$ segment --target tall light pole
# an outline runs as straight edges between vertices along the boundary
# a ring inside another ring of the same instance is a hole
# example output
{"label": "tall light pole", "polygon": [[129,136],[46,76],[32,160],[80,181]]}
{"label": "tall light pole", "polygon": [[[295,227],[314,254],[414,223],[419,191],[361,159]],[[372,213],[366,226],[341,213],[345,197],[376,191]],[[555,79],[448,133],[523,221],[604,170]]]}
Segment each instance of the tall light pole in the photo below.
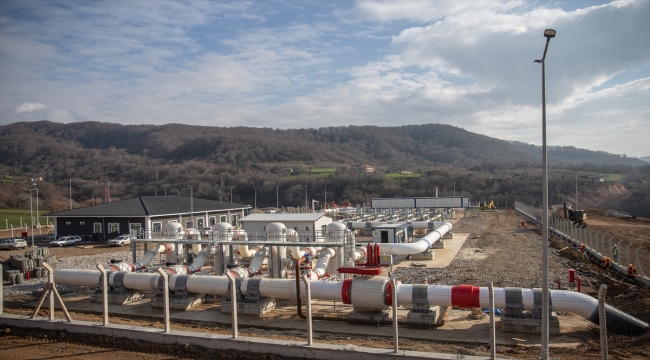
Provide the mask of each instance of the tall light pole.
{"label": "tall light pole", "polygon": [[279,187],[280,186],[276,185],[276,208],[279,209]]}
{"label": "tall light pole", "polygon": [[194,228],[195,227],[193,219],[193,186],[191,185],[186,185],[186,187],[190,187],[191,193],[191,198],[190,196],[191,204],[191,220],[192,228]]}
{"label": "tall light pole", "polygon": [[257,209],[256,202],[256,194],[257,188],[254,187],[255,194],[254,197],[254,209]]}
{"label": "tall light pole", "polygon": [[552,29],[547,29],[543,32],[546,39],[546,43],[542,59],[534,61],[542,64],[542,137],[543,187],[543,196],[542,223],[543,227],[542,232],[543,239],[542,246],[542,321],[541,356],[541,360],[547,360],[549,357],[549,310],[548,251],[548,179],[547,156],[546,119],[545,82],[545,59],[549,43],[551,38],[555,37],[556,31]]}
{"label": "tall light pole", "polygon": [[306,199],[305,197],[306,212],[308,212],[308,208],[309,208],[308,204],[308,200],[307,187],[309,186],[305,186],[305,193]]}
{"label": "tall light pole", "polygon": [[454,194],[454,198],[456,196],[455,193],[455,181],[453,184],[453,187],[454,191],[453,189]]}
{"label": "tall light pole", "polygon": [[24,190],[29,191],[30,195],[30,208],[31,228],[31,246],[34,247],[34,223],[33,212],[32,191],[36,190],[33,188],[28,188],[30,189],[23,188]]}
{"label": "tall light pole", "polygon": [[31,180],[33,183],[33,185],[36,189],[37,196],[36,199],[36,208],[37,206],[36,213],[36,223],[40,230],[39,206],[39,203],[38,186],[37,182],[42,180],[41,176],[37,178],[32,178]]}
{"label": "tall light pole", "polygon": [[233,194],[233,190],[234,186],[228,186],[226,187],[230,188],[230,203],[233,203],[233,197],[232,199]]}

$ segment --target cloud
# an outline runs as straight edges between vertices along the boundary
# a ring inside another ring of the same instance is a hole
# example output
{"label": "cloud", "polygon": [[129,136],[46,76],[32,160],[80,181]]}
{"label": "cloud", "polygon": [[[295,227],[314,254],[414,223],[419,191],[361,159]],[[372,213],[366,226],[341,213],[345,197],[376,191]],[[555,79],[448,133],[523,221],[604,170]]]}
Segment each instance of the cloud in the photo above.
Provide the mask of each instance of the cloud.
{"label": "cloud", "polygon": [[43,104],[37,103],[30,103],[26,102],[19,105],[19,106],[15,108],[14,113],[19,114],[25,112],[31,112],[33,111],[47,108],[47,106]]}
{"label": "cloud", "polygon": [[[59,2],[2,2],[0,16],[0,124],[47,119],[64,122],[88,120],[138,124],[182,123],[219,126],[310,127],[370,124],[388,126],[437,122],[450,124],[494,137],[540,143],[541,66],[532,61],[541,57],[544,46],[543,30],[549,26],[559,32],[550,44],[546,65],[549,141],[554,145],[569,145],[641,156],[648,155],[650,140],[644,139],[650,124],[647,86],[650,64],[650,1],[585,2],[471,1],[358,1],[351,4],[319,3],[174,1],[126,2],[99,1],[92,4]],[[38,102],[49,106],[28,111],[14,111],[25,104]],[[633,126],[642,130],[628,131]]]}

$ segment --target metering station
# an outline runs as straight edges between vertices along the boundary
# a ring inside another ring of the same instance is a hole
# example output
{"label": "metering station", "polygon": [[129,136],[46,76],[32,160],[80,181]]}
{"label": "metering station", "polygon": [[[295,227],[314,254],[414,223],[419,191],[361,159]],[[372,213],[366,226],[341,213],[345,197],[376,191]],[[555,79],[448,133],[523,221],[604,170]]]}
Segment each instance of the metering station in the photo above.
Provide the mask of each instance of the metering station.
{"label": "metering station", "polygon": [[[396,289],[382,272],[401,257],[409,256],[433,259],[432,248],[444,248],[444,239],[453,236],[451,223],[429,220],[440,218],[439,214],[408,214],[401,217],[402,221],[394,218],[372,219],[364,218],[356,222],[334,222],[321,229],[304,234],[277,222],[269,223],[263,232],[246,232],[227,223],[218,223],[211,227],[209,235],[202,239],[191,229],[184,229],[180,223],[167,223],[157,239],[140,239],[134,242],[132,262],[117,262],[107,265],[110,303],[123,304],[142,299],[144,295],[162,291],[163,279],[151,262],[161,254],[165,254],[166,264],[162,266],[169,275],[170,308],[188,309],[205,301],[221,302],[221,312],[231,312],[231,306],[223,306],[235,295],[239,313],[260,316],[276,308],[279,299],[295,300],[300,315],[300,305],[305,299],[305,284],[300,280],[305,273],[310,278],[311,298],[315,301],[335,301],[351,305],[352,311],[343,315],[338,313],[325,317],[313,317],[322,320],[342,320],[376,325],[390,320],[389,308],[395,291],[398,304],[411,306],[405,323],[412,325],[440,326],[440,306],[468,309],[489,307],[489,288],[461,284],[454,286],[397,283]],[[597,324],[599,320],[597,300],[579,292],[549,289],[553,311],[571,312]],[[494,288],[495,307],[522,313],[526,310],[534,312],[541,308],[541,289]],[[608,305],[606,310],[608,330],[626,335],[639,335],[647,330],[648,324]],[[94,270],[61,269],[55,272],[54,279],[57,284],[102,287],[101,272]],[[358,230],[373,235],[369,243],[357,243],[354,235]],[[230,294],[228,272],[237,278],[237,293]],[[151,297],[151,307],[161,307],[161,295]],[[144,245],[145,253],[141,259],[136,259],[137,244]],[[91,301],[102,302],[101,289]],[[416,239],[415,234],[425,234]]]}

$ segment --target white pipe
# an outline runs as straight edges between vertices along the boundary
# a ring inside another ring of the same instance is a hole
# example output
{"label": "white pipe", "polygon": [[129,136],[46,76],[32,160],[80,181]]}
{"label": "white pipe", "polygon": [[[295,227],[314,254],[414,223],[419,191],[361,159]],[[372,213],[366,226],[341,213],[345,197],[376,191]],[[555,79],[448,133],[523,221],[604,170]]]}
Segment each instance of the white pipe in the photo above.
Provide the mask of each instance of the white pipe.
{"label": "white pipe", "polygon": [[319,280],[325,275],[330,259],[336,255],[336,251],[332,248],[327,248],[319,252],[318,259],[316,267],[312,271],[311,280]]}
{"label": "white pipe", "polygon": [[[259,249],[259,247],[254,247],[251,249],[248,244],[244,244],[239,246],[239,252],[243,257],[248,258],[252,258]],[[248,240],[247,232],[245,230],[237,229],[233,229],[233,234],[232,239],[237,239],[241,241],[247,242]]]}
{"label": "white pipe", "polygon": [[203,266],[205,262],[208,258],[210,254],[210,249],[206,247],[205,249],[199,252],[196,258],[193,263],[189,266],[189,273],[193,273],[197,271]]}
{"label": "white pipe", "polygon": [[404,255],[417,254],[428,250],[433,243],[441,239],[443,235],[452,230],[452,226],[450,223],[443,223],[439,227],[425,235],[417,241],[410,243],[380,243],[382,254]]}
{"label": "white pipe", "polygon": [[[464,308],[486,308],[490,306],[489,291],[488,287],[477,287],[470,285],[451,286],[429,285],[427,289],[427,300],[429,305],[450,306]],[[599,323],[598,301],[590,296],[577,292],[561,290],[550,290],[550,296],[554,311],[575,313],[594,323]],[[648,324],[607,305],[607,322],[612,326],[610,330],[627,335],[639,335],[648,331]],[[224,276],[201,276],[193,275],[188,278],[186,287],[189,292],[227,295],[228,279]],[[314,281],[311,286],[313,299],[343,301],[344,284],[348,284],[350,293],[354,294],[355,280],[350,279],[343,281]],[[101,273],[95,270],[76,270],[64,269],[55,271],[54,282],[61,284],[87,286],[99,286]],[[259,284],[260,296],[291,299],[296,297],[295,279],[262,278]],[[152,273],[126,273],[123,277],[124,288],[146,291],[157,290],[160,274]],[[412,304],[413,284],[401,284],[397,285],[396,293],[398,304]],[[370,303],[384,304],[384,301],[377,301],[376,297],[386,298],[386,288],[365,286],[366,296],[375,300]],[[521,289],[524,310],[535,310],[533,289]],[[505,288],[494,288],[494,305],[499,308],[506,308]],[[242,279],[240,290],[243,295],[247,295],[247,285],[250,278]],[[109,283],[112,287],[117,272],[111,272],[108,276]],[[176,276],[171,276],[170,288],[176,281]],[[362,285],[368,285],[369,281],[358,281]],[[381,281],[381,276],[372,278]],[[265,251],[266,247],[259,251]]]}
{"label": "white pipe", "polygon": [[264,261],[269,254],[269,247],[264,247],[258,251],[257,252],[253,258],[250,265],[248,269],[248,272],[249,276],[253,276],[260,270],[262,266]]}

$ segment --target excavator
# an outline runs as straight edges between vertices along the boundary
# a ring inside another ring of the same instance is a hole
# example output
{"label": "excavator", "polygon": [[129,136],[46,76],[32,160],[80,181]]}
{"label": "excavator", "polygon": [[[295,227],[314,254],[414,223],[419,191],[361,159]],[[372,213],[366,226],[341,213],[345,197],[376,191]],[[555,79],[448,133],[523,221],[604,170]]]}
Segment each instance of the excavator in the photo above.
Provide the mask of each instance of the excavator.
{"label": "excavator", "polygon": [[564,203],[563,209],[563,213],[564,219],[569,219],[572,223],[584,228],[588,227],[586,220],[587,216],[584,210],[572,210],[572,203]]}
{"label": "excavator", "polygon": [[480,210],[495,210],[496,208],[493,201],[492,200],[488,203],[487,201],[484,205],[480,206]]}

